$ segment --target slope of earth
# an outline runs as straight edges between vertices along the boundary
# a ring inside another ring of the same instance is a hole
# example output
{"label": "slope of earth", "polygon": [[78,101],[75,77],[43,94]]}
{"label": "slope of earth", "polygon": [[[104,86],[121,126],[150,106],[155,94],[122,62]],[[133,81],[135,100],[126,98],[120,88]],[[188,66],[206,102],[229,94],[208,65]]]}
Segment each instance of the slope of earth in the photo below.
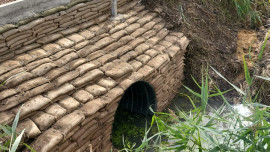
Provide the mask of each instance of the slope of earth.
{"label": "slope of earth", "polygon": [[[266,33],[268,32],[268,41],[266,41],[266,46],[264,50],[264,54],[262,58],[261,62],[258,63],[258,67],[254,67],[258,69],[256,74],[261,76],[270,78],[270,38],[269,34],[270,30],[270,26],[266,27],[268,28],[261,28],[259,32],[258,33],[257,32],[260,45],[261,46],[262,46],[267,35]],[[270,82],[264,81],[266,80],[256,79],[254,87],[255,89],[260,90],[260,92],[261,102],[265,104],[270,105]],[[270,25],[270,18],[267,23],[267,25]]]}
{"label": "slope of earth", "polygon": [[[239,85],[239,80],[234,78],[239,77],[243,70],[241,61],[237,57],[237,43],[238,31],[244,28],[248,29],[255,28],[249,25],[249,20],[244,21],[242,20],[237,20],[237,11],[229,6],[227,6],[229,1],[214,1],[208,0],[204,1],[198,0],[190,0],[186,1],[182,0],[167,0],[161,1],[152,0],[142,1],[151,9],[153,9],[166,19],[172,25],[166,28],[177,31],[181,30],[191,40],[186,54],[185,83],[192,86],[194,84],[190,76],[194,76],[196,80],[200,80],[202,65],[206,65],[207,63],[217,69],[223,75],[234,83]],[[210,75],[224,90],[230,87],[219,77],[210,71]],[[267,8],[262,11],[262,23],[258,23],[258,25],[265,24],[265,18],[269,17],[269,12],[270,8]],[[228,8],[225,10],[221,7]]]}

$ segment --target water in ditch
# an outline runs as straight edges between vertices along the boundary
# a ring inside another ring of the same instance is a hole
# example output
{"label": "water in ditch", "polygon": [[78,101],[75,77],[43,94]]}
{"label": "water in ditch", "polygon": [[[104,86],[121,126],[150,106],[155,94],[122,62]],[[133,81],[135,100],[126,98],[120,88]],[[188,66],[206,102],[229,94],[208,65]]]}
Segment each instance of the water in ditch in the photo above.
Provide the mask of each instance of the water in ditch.
{"label": "water in ditch", "polygon": [[[139,114],[135,114],[127,111],[123,109],[119,108],[117,111],[113,128],[112,139],[113,144],[117,149],[121,149],[125,147],[136,147],[140,145],[145,133],[147,127],[148,128],[149,128],[152,120],[152,117]],[[193,109],[193,107],[189,100],[186,98],[181,96],[177,96],[165,110],[165,112],[174,112],[178,110],[183,110],[187,112]],[[219,108],[223,103],[223,101],[214,100],[210,100],[208,103],[208,107],[206,111],[208,113],[210,113]],[[251,114],[251,111],[247,108],[241,104],[237,104],[239,105],[233,105],[233,108],[237,111],[244,116],[247,116]],[[157,129],[154,125],[150,131],[149,136],[153,135],[157,133]],[[166,121],[166,117],[165,116],[161,119]],[[166,123],[171,123],[169,118]],[[225,128],[227,126],[220,126]],[[150,152],[155,150],[148,150]],[[229,110],[226,111],[229,112]]]}
{"label": "water in ditch", "polygon": [[[125,147],[132,147],[132,146],[136,147],[141,144],[141,142],[145,134],[146,128],[147,130],[150,126],[152,120],[152,116],[147,116],[130,112],[120,107],[119,107],[116,112],[115,117],[112,135],[112,142],[115,148],[120,149],[124,148]],[[179,108],[188,111],[192,109],[192,105],[190,103],[186,98],[179,96],[177,96],[166,109],[165,111],[168,112],[168,109],[175,111]],[[157,129],[154,125],[150,131],[149,136],[153,135],[157,133]],[[168,123],[170,122],[169,118],[167,122]],[[165,119],[166,121],[166,118],[162,118],[163,120]]]}

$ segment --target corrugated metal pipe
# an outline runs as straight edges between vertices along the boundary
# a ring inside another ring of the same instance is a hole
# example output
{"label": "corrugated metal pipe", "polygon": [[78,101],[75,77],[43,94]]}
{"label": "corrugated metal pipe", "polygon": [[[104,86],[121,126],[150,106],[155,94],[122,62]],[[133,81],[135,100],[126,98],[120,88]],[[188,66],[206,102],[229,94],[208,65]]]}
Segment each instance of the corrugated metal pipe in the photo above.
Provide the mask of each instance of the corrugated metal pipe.
{"label": "corrugated metal pipe", "polygon": [[138,81],[131,85],[125,92],[120,101],[120,106],[125,109],[131,112],[147,115],[153,115],[152,111],[148,108],[151,107],[155,112],[156,110],[156,97],[155,92],[151,85],[148,83],[144,81]]}

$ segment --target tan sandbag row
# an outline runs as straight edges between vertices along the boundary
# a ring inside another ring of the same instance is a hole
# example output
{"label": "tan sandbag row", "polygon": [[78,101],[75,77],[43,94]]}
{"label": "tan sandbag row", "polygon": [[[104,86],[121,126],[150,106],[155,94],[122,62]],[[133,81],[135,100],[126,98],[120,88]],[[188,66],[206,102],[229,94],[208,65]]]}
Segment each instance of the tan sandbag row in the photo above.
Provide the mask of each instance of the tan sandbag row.
{"label": "tan sandbag row", "polygon": [[9,52],[5,51],[5,53],[4,51],[0,57],[0,63],[9,59],[15,56],[14,52]]}
{"label": "tan sandbag row", "polygon": [[84,113],[87,117],[88,116],[92,115],[100,109],[106,105],[106,101],[102,100],[101,98],[97,98],[97,99],[92,100],[86,103],[81,109]]}
{"label": "tan sandbag row", "polygon": [[47,78],[52,81],[61,75],[66,73],[67,71],[68,73],[68,70],[62,67],[58,68],[53,69],[44,75],[45,78]]}
{"label": "tan sandbag row", "polygon": [[112,143],[108,142],[109,143],[105,144],[104,145],[101,149],[101,151],[111,151],[112,145]]}
{"label": "tan sandbag row", "polygon": [[44,112],[45,112],[54,116],[55,119],[58,120],[64,116],[66,113],[67,115],[67,110],[59,105],[60,104],[55,103],[51,105],[44,110]]}
{"label": "tan sandbag row", "polygon": [[41,45],[36,43],[32,43],[32,44],[24,46],[17,50],[15,50],[15,54],[21,54],[34,49],[40,47]]}
{"label": "tan sandbag row", "polygon": [[93,124],[90,128],[86,129],[84,134],[77,139],[76,141],[79,145],[84,143],[84,141],[88,141],[94,134],[96,131],[95,130],[99,127],[97,123]]}
{"label": "tan sandbag row", "polygon": [[69,147],[72,143],[76,143],[77,142],[72,142],[69,140],[64,140],[66,141],[61,144],[59,144],[52,149],[51,151],[54,152],[61,152]]}
{"label": "tan sandbag row", "polygon": [[119,88],[115,88],[111,90],[108,93],[103,96],[105,98],[98,98],[90,101],[85,104],[81,109],[85,114],[87,116],[88,116],[92,115],[103,107],[107,104],[112,102],[116,100],[114,99],[118,99],[119,96],[123,94],[123,90]]}
{"label": "tan sandbag row", "polygon": [[147,44],[143,43],[139,45],[133,50],[135,51],[137,56],[138,56],[142,54],[150,48],[151,46]]}
{"label": "tan sandbag row", "polygon": [[0,48],[0,53],[2,54],[6,54],[6,52],[8,49],[8,47],[6,46],[4,46]]}
{"label": "tan sandbag row", "polygon": [[0,100],[6,99],[7,98],[18,93],[15,89],[5,89],[7,90],[0,91]]}
{"label": "tan sandbag row", "polygon": [[119,96],[120,97],[116,98],[105,106],[105,108],[108,112],[108,114],[110,114],[114,115],[114,113],[118,107],[119,105],[119,103],[118,103],[121,99],[123,97]]}
{"label": "tan sandbag row", "polygon": [[75,79],[72,83],[76,88],[80,88],[85,86],[94,82],[102,77],[103,77],[104,73],[100,70],[99,69],[95,69],[91,71],[90,71],[83,75]]}
{"label": "tan sandbag row", "polygon": [[37,87],[30,90],[25,93],[21,93],[16,96],[11,97],[3,100],[1,102],[2,106],[0,107],[0,111],[4,111],[11,108],[16,106],[26,101],[30,98],[40,94],[53,88],[53,85],[49,83],[47,83]]}
{"label": "tan sandbag row", "polygon": [[61,152],[70,152],[75,150],[79,147],[78,146],[76,142],[72,142],[74,143],[69,144],[69,146],[65,149]]}
{"label": "tan sandbag row", "polygon": [[[119,5],[123,7],[119,7],[118,10],[119,13],[123,13],[131,9],[135,6],[136,6],[138,2],[136,1],[132,1],[130,2],[129,0],[128,4],[125,4],[127,1],[128,0],[118,0],[117,3]],[[123,4],[124,4],[123,6],[122,4]]]}
{"label": "tan sandbag row", "polygon": [[137,72],[143,75],[144,80],[145,79],[150,76],[150,75],[154,73],[154,68],[151,67],[147,65],[145,65],[141,67]]}
{"label": "tan sandbag row", "polygon": [[53,81],[53,82],[55,85],[55,87],[58,87],[64,84],[65,83],[66,83],[78,77],[79,76],[79,72],[77,71],[71,71],[69,72],[68,72],[60,76]]}
{"label": "tan sandbag row", "polygon": [[[100,110],[100,108],[105,106],[105,111],[103,110],[97,113],[97,118],[99,122],[104,122],[104,124],[111,125],[114,119],[114,113],[118,106],[117,101],[119,101],[124,90],[123,88],[119,90],[115,89],[111,90],[100,99],[102,99],[101,106],[97,101],[97,107],[91,110],[90,103],[89,107],[85,107],[85,109],[89,110],[90,107],[90,111],[84,111],[86,115],[93,116],[96,110]],[[62,102],[65,97],[61,98],[57,104],[53,104],[54,107],[50,106],[47,108],[45,112],[55,117],[52,119],[60,120],[58,118],[66,114],[61,113],[59,116],[53,114],[56,109],[62,109],[66,110],[66,112],[75,110],[78,106],[79,100],[81,103],[94,101],[90,98],[85,101],[82,99],[78,100],[80,93],[84,93],[88,95],[91,94],[90,91],[97,92],[98,95],[100,91],[94,90],[94,91],[89,87],[88,91],[87,88],[88,86],[78,91],[72,95],[76,100],[74,100],[68,97],[69,101],[73,101],[71,105],[66,104],[69,102]],[[118,81],[112,81],[104,79],[100,79],[97,83],[98,83],[99,88],[104,88],[106,90],[104,91],[101,90],[102,94],[106,93],[107,89],[115,87],[115,83],[118,84]],[[140,71],[141,78],[144,76],[148,81],[156,75],[160,73],[153,68],[144,66],[145,71],[143,70]],[[75,46],[77,42],[78,43],[82,43],[84,41],[81,39],[73,39],[70,34],[65,40],[65,42],[61,42],[57,43],[63,47]],[[59,83],[59,87],[64,83],[68,82],[69,80],[62,81],[62,77],[69,76],[70,73],[66,72],[61,72],[58,74],[51,74],[50,79],[55,79],[55,83]],[[74,63],[69,65],[69,69],[75,69],[85,64],[86,61],[79,60],[74,55],[75,59],[71,55],[65,59],[71,62],[75,60],[74,59],[79,61]],[[110,130],[106,130],[106,136],[101,135],[105,142],[97,142],[97,146],[100,150],[104,148],[107,149],[105,145],[109,145],[106,143],[109,139]],[[67,134],[67,138],[69,138],[78,131],[79,131],[81,123],[76,123],[73,128],[67,130],[72,130]],[[72,142],[68,142],[68,139],[66,139],[65,144],[69,146],[63,148],[63,150],[73,149],[79,143]],[[142,64],[148,62],[150,56],[144,55],[135,58]],[[82,146],[87,145],[88,139],[92,137],[90,132],[89,137],[81,137],[79,141]],[[58,97],[63,96],[65,91],[61,91],[56,93],[55,91],[56,95],[50,94],[54,103]],[[126,79],[129,73],[122,75],[119,79],[119,81],[125,78],[127,81],[126,87],[133,82]],[[149,48],[145,49],[141,49],[157,58],[156,50],[149,51]],[[119,30],[119,33],[115,32],[118,33],[112,37],[119,38],[124,36],[126,32]],[[71,53],[68,51],[63,51],[62,54],[58,54],[60,56],[55,58],[59,59]],[[169,85],[174,85],[169,81],[175,79],[172,77],[167,77],[166,79],[169,83]],[[85,126],[96,117],[90,118],[86,121],[85,119]],[[82,77],[86,72],[85,68],[80,71]],[[164,73],[168,72],[170,73],[175,68],[170,68],[168,71],[164,70]],[[165,64],[161,64],[158,68],[165,69]],[[167,96],[161,99],[164,102],[170,98]],[[169,86],[167,85],[163,89],[168,91]],[[153,45],[159,42],[153,39]],[[166,34],[160,34],[161,38]],[[166,46],[170,46],[173,44],[169,45],[163,44]],[[138,50],[139,53],[144,51]],[[89,66],[90,70],[91,68],[94,66]],[[138,80],[138,77],[133,78]],[[100,37],[97,41],[102,39]],[[136,47],[141,45],[139,43]],[[67,42],[67,45],[63,44]],[[147,69],[151,71],[149,73]],[[75,90],[73,88],[71,92]],[[45,129],[48,126],[44,126]],[[90,78],[88,81],[91,82]],[[83,86],[82,84],[79,88]],[[78,37],[83,38],[81,37],[77,35]],[[168,92],[171,94],[171,91]],[[103,47],[102,45],[99,47]],[[92,86],[96,84],[94,84],[90,86]],[[56,76],[56,78],[53,77]],[[63,140],[60,141],[63,142]]]}
{"label": "tan sandbag row", "polygon": [[82,122],[85,118],[84,114],[79,110],[77,110],[65,116],[56,122],[53,126],[53,128],[60,131],[61,133],[66,135],[67,134],[78,125]]}
{"label": "tan sandbag row", "polygon": [[107,89],[98,85],[94,84],[92,85],[87,86],[86,85],[85,90],[91,94],[96,98],[106,93],[107,91]]}
{"label": "tan sandbag row", "polygon": [[[50,128],[41,134],[31,145],[31,147],[35,149],[36,151],[43,152],[47,152],[54,148],[63,138],[64,136],[60,131]],[[25,149],[24,152],[28,152],[30,151],[29,149]]]}
{"label": "tan sandbag row", "polygon": [[[6,47],[7,45],[5,41],[6,40],[0,40],[0,48]],[[0,52],[2,52],[1,50]]]}
{"label": "tan sandbag row", "polygon": [[81,126],[83,126],[87,124],[91,121],[98,117],[99,117],[100,113],[99,111],[95,113],[94,114],[87,117],[85,119],[81,124]]}
{"label": "tan sandbag row", "polygon": [[49,91],[48,92],[46,95],[46,97],[52,100],[56,100],[58,98],[62,96],[60,95],[64,95],[69,93],[75,90],[75,87],[71,84],[67,83],[65,84],[60,87],[53,90]]}
{"label": "tan sandbag row", "polygon": [[158,74],[155,78],[150,81],[154,88],[158,88],[156,89],[157,93],[159,88],[160,89],[163,87],[158,87],[161,85],[159,84],[164,84],[164,77],[165,76],[161,75]]}
{"label": "tan sandbag row", "polygon": [[51,100],[40,95],[39,95],[35,97],[34,97],[30,100],[26,102],[25,102],[23,106],[15,107],[17,108],[12,109],[13,113],[17,113],[19,110],[20,109],[21,109],[20,116],[20,117],[24,118],[25,116],[30,114],[36,111],[41,109],[45,106],[51,102]]}
{"label": "tan sandbag row", "polygon": [[54,116],[51,115],[43,112],[44,111],[38,111],[36,114],[31,117],[31,120],[33,120],[40,130],[43,131],[50,127],[56,120],[55,120]]}
{"label": "tan sandbag row", "polygon": [[103,78],[98,81],[98,82],[96,83],[102,87],[107,88],[105,89],[109,90],[115,87],[118,83],[109,77],[107,78]]}
{"label": "tan sandbag row", "polygon": [[[108,92],[108,93],[103,96],[108,99],[106,101],[107,105],[109,105],[111,103],[117,102],[120,97],[124,92],[124,90],[119,87],[116,87],[114,88],[109,91]],[[109,113],[114,112],[109,110],[112,110],[107,108],[109,107],[106,107],[106,111],[107,109]]]}
{"label": "tan sandbag row", "polygon": [[[69,140],[65,141],[62,145],[59,145],[59,149],[57,150],[62,151],[64,149],[69,149],[67,148],[71,146],[69,146],[71,142],[77,144],[77,146],[74,146],[74,150],[78,149],[76,150],[78,151],[86,149],[86,148],[90,143],[90,138],[93,139],[99,139],[98,136],[100,136],[101,130],[97,128],[96,124],[97,124],[96,122],[92,123],[92,121],[87,127],[87,129],[85,125],[85,129],[82,128],[78,129],[81,135],[76,137],[78,137],[79,138],[74,141],[76,142],[73,142]],[[79,132],[75,132],[75,137],[77,134]],[[87,142],[87,146],[86,144]],[[72,138],[73,140],[73,137]]]}
{"label": "tan sandbag row", "polygon": [[92,8],[90,9],[93,11],[98,11],[99,13],[103,13],[110,8],[110,2],[109,1],[102,4],[96,6],[98,7]]}
{"label": "tan sandbag row", "polygon": [[[90,142],[91,146],[93,147],[92,150],[98,152],[98,151],[102,151],[101,142],[103,140],[102,136],[97,137],[95,140],[94,140]],[[86,150],[89,151],[91,150],[89,149],[90,147],[89,146]]]}
{"label": "tan sandbag row", "polygon": [[24,120],[25,121],[20,122],[17,128],[16,129],[17,132],[19,132],[25,129],[25,134],[27,138],[34,138],[41,134],[41,132],[37,126],[31,119],[28,118]]}
{"label": "tan sandbag row", "polygon": [[122,77],[128,73],[134,72],[133,71],[133,67],[129,64],[120,60],[114,60],[113,62],[106,64],[103,68],[105,72],[105,75],[114,79],[116,79]]}
{"label": "tan sandbag row", "polygon": [[62,99],[59,101],[58,102],[59,105],[67,110],[68,113],[69,111],[69,113],[75,110],[80,106],[80,102],[79,102],[73,98],[68,96],[69,97],[64,97],[66,98]]}
{"label": "tan sandbag row", "polygon": [[143,54],[141,55],[137,57],[136,56],[136,60],[142,63],[143,64],[147,64],[148,62],[148,61],[152,58],[148,55]]}
{"label": "tan sandbag row", "polygon": [[129,64],[133,67],[135,73],[137,71],[143,66],[141,62],[135,60],[131,60],[130,62],[129,60]]}
{"label": "tan sandbag row", "polygon": [[[53,31],[57,32],[57,28],[58,28],[60,24],[60,28],[63,27],[67,28],[68,27],[75,24],[80,24],[96,17],[98,17],[98,14],[94,12],[89,12],[88,10],[84,10],[78,11],[77,9],[66,14],[66,12],[64,11],[51,15],[45,19],[47,17],[43,18],[40,18],[29,23],[25,25],[21,26],[17,29],[13,29],[4,33],[3,34],[3,39],[5,38],[7,42],[0,46],[1,53],[2,52],[8,51],[8,48],[15,50],[19,48],[32,43],[36,41],[39,43],[43,44],[48,43],[61,37],[59,34],[55,34],[51,36],[48,38],[44,36],[39,38],[39,39],[34,37],[37,36],[41,36],[44,34],[50,33]],[[97,7],[91,7],[95,9],[96,9],[100,7],[108,7],[104,9],[108,9],[111,6],[109,6],[110,2],[109,1],[102,4],[98,4]],[[1,58],[0,61],[1,62],[13,57],[15,55],[9,54]],[[55,21],[48,19],[54,17]],[[98,23],[103,20],[97,19]],[[74,17],[77,15],[76,19],[74,21],[73,15]],[[83,11],[86,13],[79,13]],[[82,3],[83,6],[86,3]],[[78,19],[80,17],[83,19]],[[6,47],[6,43],[8,47]],[[82,7],[77,7],[80,8]],[[63,14],[65,15],[60,15]]]}
{"label": "tan sandbag row", "polygon": [[[80,54],[80,56],[86,56],[92,52],[93,52],[107,45],[109,44],[107,43],[113,43],[109,41],[106,40],[108,39],[110,38],[108,38],[106,39],[99,40],[99,42],[97,42],[98,45],[99,43],[101,44],[96,46],[96,45],[95,41],[94,43],[93,41],[91,42],[95,44],[95,47],[91,46],[91,45],[84,48],[87,50],[84,51],[83,49],[78,52],[82,52]],[[96,32],[96,34],[100,33],[98,29]],[[92,51],[88,50],[91,48]],[[87,52],[87,54],[83,53],[86,52]],[[110,40],[112,40],[111,38]],[[114,39],[113,41],[115,41]],[[91,29],[90,30],[91,32]]]}
{"label": "tan sandbag row", "polygon": [[[127,52],[128,50],[132,50],[130,49],[132,48],[127,45],[125,44],[127,44],[132,40],[133,40],[135,39],[128,35],[126,36],[125,36],[121,38],[115,42],[111,44],[104,48],[104,52],[109,53],[109,51],[111,55],[114,56],[119,57],[123,54]],[[129,49],[126,49],[127,48]]]}
{"label": "tan sandbag row", "polygon": [[[12,38],[8,37],[7,39],[6,37],[7,46],[11,48],[12,48],[12,46],[18,45],[24,42],[26,42],[24,41],[28,39],[25,39],[31,36],[32,36],[32,31],[26,31],[24,32],[13,35],[12,34]],[[25,40],[21,42],[20,42],[21,40]]]}
{"label": "tan sandbag row", "polygon": [[40,28],[35,30],[34,33],[34,35],[38,36],[41,35],[49,33],[57,29],[59,25],[55,23],[50,23],[52,24],[46,24],[42,27],[40,27]]}
{"label": "tan sandbag row", "polygon": [[[86,130],[87,132],[89,128],[90,131],[91,127],[92,127],[96,124],[98,124],[96,120],[94,118],[93,120],[83,126],[79,129],[80,130],[76,132],[71,138],[72,141],[76,141],[84,135],[82,134],[86,134]],[[92,131],[95,130],[95,127],[94,127]]]}
{"label": "tan sandbag row", "polygon": [[123,89],[124,90],[128,89],[128,87],[132,85],[134,82],[134,81],[128,78],[124,80],[119,84],[119,87]]}
{"label": "tan sandbag row", "polygon": [[[177,66],[173,63],[172,62],[165,64],[161,66],[160,66],[158,70],[161,75],[164,74],[164,75],[168,75],[169,73],[169,71],[175,70],[176,70],[175,66]],[[173,71],[175,72],[177,71]]]}
{"label": "tan sandbag row", "polygon": [[[174,81],[174,73],[168,72],[170,71],[175,72],[176,69],[172,68],[167,68],[170,67],[173,65],[178,64],[178,69],[176,70],[181,70],[179,69],[183,68],[181,64],[183,59],[184,58],[180,58],[177,63],[169,63],[159,69],[161,72],[163,69],[167,69],[163,71],[165,72],[164,73],[165,77],[162,77],[164,76],[158,74],[156,78],[149,82],[156,88],[158,88],[158,90],[156,90],[157,96],[158,101],[161,101],[161,102],[159,102],[158,107],[159,110],[163,109],[167,105],[167,101],[171,101],[169,100],[174,96],[171,94],[174,94],[174,89],[177,90],[178,85],[175,83],[177,83],[176,81],[172,82],[172,78]],[[164,81],[166,81],[169,83],[164,84],[163,80]],[[162,101],[166,102],[164,104]],[[182,73],[182,71],[178,73]],[[168,93],[164,93],[164,91],[166,92]],[[179,62],[180,59],[181,62]],[[168,77],[166,77],[167,74]],[[177,77],[176,75],[175,77]],[[182,79],[181,77],[180,79]],[[162,86],[161,84],[162,82]],[[160,87],[161,86],[163,87]]]}

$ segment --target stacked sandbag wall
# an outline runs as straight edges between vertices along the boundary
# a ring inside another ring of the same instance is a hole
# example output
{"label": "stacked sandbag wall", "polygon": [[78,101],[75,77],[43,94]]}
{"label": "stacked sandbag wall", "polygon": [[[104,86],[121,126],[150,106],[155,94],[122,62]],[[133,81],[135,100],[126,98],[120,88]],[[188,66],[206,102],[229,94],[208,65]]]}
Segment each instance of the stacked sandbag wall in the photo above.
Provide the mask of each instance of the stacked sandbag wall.
{"label": "stacked sandbag wall", "polygon": [[[65,6],[61,6],[41,13],[39,18],[35,17],[22,20],[17,25],[7,24],[0,27],[0,63],[12,58],[17,55],[42,46],[43,45],[63,37],[72,33],[78,32],[79,30],[84,29],[96,23],[93,21],[100,16],[104,16],[103,19],[107,19],[110,14],[110,7],[111,0],[79,0]],[[125,4],[127,0],[118,0],[118,6]],[[94,22],[87,22],[91,20]],[[102,18],[101,21],[96,22],[102,22]]]}
{"label": "stacked sandbag wall", "polygon": [[114,115],[124,91],[136,81],[145,81],[151,84],[156,92],[157,100],[157,110],[162,111],[174,96],[176,91],[180,86],[183,78],[184,54],[189,41],[182,33],[170,31],[165,28],[166,22],[155,13],[148,10],[136,1],[118,1],[119,11],[123,16],[123,20],[117,21],[111,21],[109,11],[110,1],[96,0],[97,1],[82,2],[59,12],[51,11],[55,13],[37,19],[29,23],[4,32],[1,36],[3,52],[0,57],[1,59],[0,80],[4,85],[0,86],[0,124],[10,124],[21,107],[21,113],[18,131],[26,129],[24,140],[32,146],[38,152],[66,151],[71,152],[90,151],[105,152],[110,150],[112,146],[110,139]]}

